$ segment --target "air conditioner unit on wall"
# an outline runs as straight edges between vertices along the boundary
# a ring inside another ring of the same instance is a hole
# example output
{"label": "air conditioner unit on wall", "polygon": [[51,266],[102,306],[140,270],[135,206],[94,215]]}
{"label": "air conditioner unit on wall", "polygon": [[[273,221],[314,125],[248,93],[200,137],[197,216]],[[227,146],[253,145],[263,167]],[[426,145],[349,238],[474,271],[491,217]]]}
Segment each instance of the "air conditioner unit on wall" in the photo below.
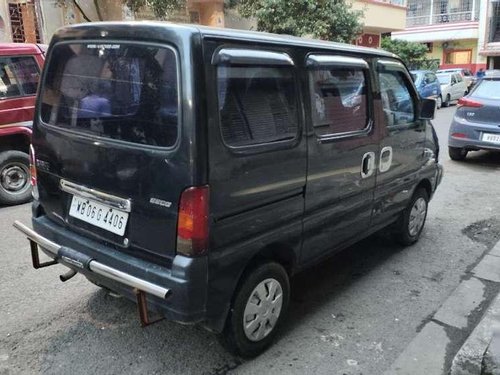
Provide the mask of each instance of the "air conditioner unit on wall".
{"label": "air conditioner unit on wall", "polygon": [[442,47],[444,50],[452,48],[452,43],[447,41],[442,43]]}

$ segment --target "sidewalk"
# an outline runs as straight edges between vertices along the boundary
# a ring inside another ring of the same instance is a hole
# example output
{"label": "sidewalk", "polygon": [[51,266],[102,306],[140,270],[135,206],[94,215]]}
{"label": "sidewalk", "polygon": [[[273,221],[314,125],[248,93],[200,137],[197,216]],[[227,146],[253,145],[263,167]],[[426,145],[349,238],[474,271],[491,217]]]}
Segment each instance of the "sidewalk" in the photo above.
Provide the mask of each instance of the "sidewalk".
{"label": "sidewalk", "polygon": [[[460,375],[481,375],[482,367],[487,365],[491,374],[500,374],[500,368],[493,370],[498,364],[500,353],[495,352],[500,346],[500,336],[496,336],[492,342],[493,333],[500,329],[500,241],[483,258],[472,271],[473,276],[469,279],[462,281],[452,294],[448,298],[392,365],[386,375],[439,375],[443,374]],[[492,343],[485,359],[483,364],[483,358],[491,342]]]}

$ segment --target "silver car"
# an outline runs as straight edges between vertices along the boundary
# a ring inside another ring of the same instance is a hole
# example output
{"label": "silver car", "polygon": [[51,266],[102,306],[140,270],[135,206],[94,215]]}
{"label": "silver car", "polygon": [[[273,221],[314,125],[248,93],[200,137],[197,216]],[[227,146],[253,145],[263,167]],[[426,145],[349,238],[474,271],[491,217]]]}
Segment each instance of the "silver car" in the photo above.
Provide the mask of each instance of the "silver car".
{"label": "silver car", "polygon": [[452,160],[464,160],[469,151],[483,150],[493,150],[500,151],[500,76],[493,77],[486,77],[479,81],[470,94],[459,101],[457,110],[452,122],[449,133],[449,155]]}
{"label": "silver car", "polygon": [[461,75],[467,86],[468,90],[468,92],[473,86],[475,82],[474,81],[474,75],[469,69],[461,68],[451,68],[447,69],[440,69],[436,71],[436,74],[443,73],[457,73]]}
{"label": "silver car", "polygon": [[468,90],[467,84],[459,73],[440,73],[436,74],[441,86],[442,106],[445,107],[449,106],[451,101],[458,100],[467,94]]}

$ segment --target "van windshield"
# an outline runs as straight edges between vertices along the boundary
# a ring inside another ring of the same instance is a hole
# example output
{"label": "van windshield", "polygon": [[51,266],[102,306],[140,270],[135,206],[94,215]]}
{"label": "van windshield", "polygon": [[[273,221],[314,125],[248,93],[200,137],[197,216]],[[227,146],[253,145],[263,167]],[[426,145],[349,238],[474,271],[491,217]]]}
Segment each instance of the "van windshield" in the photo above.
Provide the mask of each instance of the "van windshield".
{"label": "van windshield", "polygon": [[173,145],[177,139],[179,116],[178,84],[176,56],[172,49],[167,48],[129,43],[113,43],[109,44],[91,43],[57,44],[52,52],[41,94],[42,99],[41,118],[44,123],[93,135],[135,143],[166,147]]}

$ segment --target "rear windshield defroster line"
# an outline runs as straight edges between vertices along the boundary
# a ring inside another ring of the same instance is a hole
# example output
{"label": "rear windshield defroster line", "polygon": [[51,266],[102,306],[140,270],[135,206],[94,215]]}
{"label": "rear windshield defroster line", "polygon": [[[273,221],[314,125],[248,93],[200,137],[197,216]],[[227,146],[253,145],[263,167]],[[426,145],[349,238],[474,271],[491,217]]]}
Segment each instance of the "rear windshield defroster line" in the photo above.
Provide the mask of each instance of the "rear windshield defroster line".
{"label": "rear windshield defroster line", "polygon": [[161,46],[129,43],[78,42],[80,43],[62,43],[54,46],[41,92],[41,118],[44,123],[58,127],[69,129],[83,133],[128,142],[164,147],[169,147],[175,144],[178,136],[179,122],[179,97],[177,56],[173,49]]}

